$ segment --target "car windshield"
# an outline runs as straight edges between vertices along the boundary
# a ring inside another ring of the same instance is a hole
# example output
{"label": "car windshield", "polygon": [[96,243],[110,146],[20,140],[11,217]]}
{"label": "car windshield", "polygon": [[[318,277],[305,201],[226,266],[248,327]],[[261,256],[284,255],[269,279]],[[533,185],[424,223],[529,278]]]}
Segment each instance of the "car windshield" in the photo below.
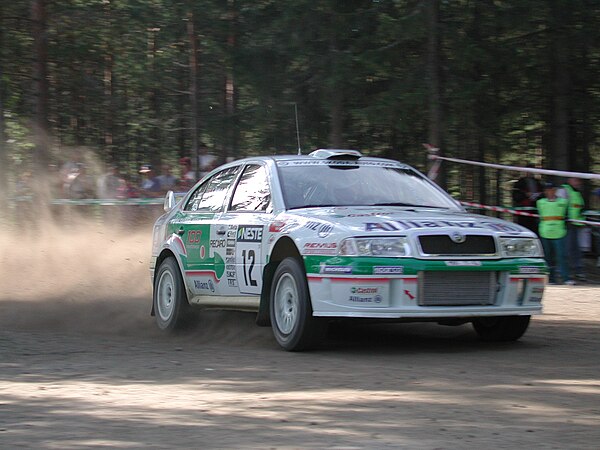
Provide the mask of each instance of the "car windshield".
{"label": "car windshield", "polygon": [[391,163],[372,161],[328,161],[285,161],[278,164],[284,200],[288,209],[308,207],[341,206],[397,206],[460,209],[456,202],[448,195],[441,191],[429,180],[414,170]]}

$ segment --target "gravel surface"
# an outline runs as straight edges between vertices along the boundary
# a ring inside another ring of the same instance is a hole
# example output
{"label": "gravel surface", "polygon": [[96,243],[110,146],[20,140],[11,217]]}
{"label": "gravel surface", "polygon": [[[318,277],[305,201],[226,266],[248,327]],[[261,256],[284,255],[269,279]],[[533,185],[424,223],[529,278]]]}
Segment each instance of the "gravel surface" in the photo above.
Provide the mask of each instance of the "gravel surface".
{"label": "gravel surface", "polygon": [[157,330],[149,314],[151,294],[148,270],[150,235],[90,229],[70,231],[68,239],[51,232],[37,233],[25,245],[21,235],[0,236],[0,448],[8,448],[310,448],[504,448],[597,449],[600,445],[600,285],[593,283],[572,287],[550,286],[544,298],[545,314],[534,318],[525,337],[517,343],[494,345],[479,342],[470,326],[448,327],[431,324],[346,325],[334,328],[319,350],[308,353],[281,352],[268,329],[255,326],[253,314],[215,311],[202,313],[197,327],[184,334],[167,337]]}

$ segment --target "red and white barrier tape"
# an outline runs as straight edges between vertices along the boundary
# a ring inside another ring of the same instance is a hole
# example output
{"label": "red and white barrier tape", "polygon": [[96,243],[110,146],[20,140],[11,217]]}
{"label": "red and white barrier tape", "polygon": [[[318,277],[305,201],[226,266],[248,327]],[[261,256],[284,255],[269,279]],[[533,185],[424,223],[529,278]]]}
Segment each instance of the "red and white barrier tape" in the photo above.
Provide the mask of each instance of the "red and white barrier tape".
{"label": "red and white barrier tape", "polygon": [[[490,206],[472,202],[468,202],[460,201],[462,205],[499,212],[503,212],[508,213],[515,215],[519,215],[531,217],[539,217],[539,214],[529,213],[524,211],[520,211],[512,209],[496,206]],[[578,223],[595,226],[600,226],[600,222],[589,221],[581,220],[573,220],[569,219],[570,222]]]}
{"label": "red and white barrier tape", "polygon": [[515,166],[511,166],[487,163],[473,161],[453,158],[443,157],[436,155],[430,154],[428,159],[439,160],[445,160],[458,163],[474,165],[497,169],[510,170],[521,172],[535,173],[553,176],[565,177],[570,178],[568,177],[595,180],[600,180],[600,174],[576,172],[562,171],[546,169],[527,168]]}

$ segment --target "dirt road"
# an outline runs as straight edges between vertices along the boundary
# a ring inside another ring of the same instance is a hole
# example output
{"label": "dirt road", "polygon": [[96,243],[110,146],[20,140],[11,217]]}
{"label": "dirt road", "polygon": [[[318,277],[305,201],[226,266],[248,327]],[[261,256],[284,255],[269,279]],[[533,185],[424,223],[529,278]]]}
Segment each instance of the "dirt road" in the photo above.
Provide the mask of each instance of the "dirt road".
{"label": "dirt road", "polygon": [[268,328],[257,328],[250,313],[204,312],[196,329],[177,337],[162,336],[149,316],[150,292],[148,273],[149,236],[87,230],[64,237],[41,233],[25,244],[13,236],[0,236],[0,448],[57,448],[325,448],[598,448],[600,444],[600,286],[550,287],[545,298],[545,315],[534,319],[526,336],[515,344],[490,345],[479,342],[469,326],[445,327],[432,324],[357,326],[333,329],[320,351],[292,354],[279,350]]}

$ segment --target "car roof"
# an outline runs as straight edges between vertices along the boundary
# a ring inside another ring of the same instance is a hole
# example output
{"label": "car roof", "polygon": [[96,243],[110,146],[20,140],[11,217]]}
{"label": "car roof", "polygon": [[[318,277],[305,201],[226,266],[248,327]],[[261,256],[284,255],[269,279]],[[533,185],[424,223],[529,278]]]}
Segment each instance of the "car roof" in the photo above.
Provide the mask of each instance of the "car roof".
{"label": "car roof", "polygon": [[383,162],[396,165],[399,167],[410,168],[409,165],[395,160],[384,158],[365,156],[355,150],[325,149],[319,149],[308,154],[292,155],[294,154],[280,155],[263,155],[250,157],[235,161],[232,163],[242,163],[254,161],[263,161],[270,160],[275,162],[302,161],[350,160],[378,162]]}

